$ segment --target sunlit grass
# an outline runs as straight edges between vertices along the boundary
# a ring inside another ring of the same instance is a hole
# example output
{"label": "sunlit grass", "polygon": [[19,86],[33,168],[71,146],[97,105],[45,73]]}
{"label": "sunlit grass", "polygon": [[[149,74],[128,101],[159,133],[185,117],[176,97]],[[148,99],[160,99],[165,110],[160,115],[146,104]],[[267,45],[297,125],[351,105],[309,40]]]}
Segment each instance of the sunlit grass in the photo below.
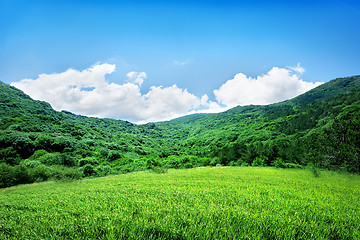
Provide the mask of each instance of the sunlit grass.
{"label": "sunlit grass", "polygon": [[309,170],[298,170],[244,167],[218,167],[181,170],[170,170],[165,174],[141,172],[109,177],[68,182],[50,182],[19,186],[0,190],[0,239],[138,239],[156,238],[161,239],[234,239],[246,238],[255,239],[267,238],[288,239],[298,238],[313,239],[360,239],[360,176],[323,171],[317,179]]}

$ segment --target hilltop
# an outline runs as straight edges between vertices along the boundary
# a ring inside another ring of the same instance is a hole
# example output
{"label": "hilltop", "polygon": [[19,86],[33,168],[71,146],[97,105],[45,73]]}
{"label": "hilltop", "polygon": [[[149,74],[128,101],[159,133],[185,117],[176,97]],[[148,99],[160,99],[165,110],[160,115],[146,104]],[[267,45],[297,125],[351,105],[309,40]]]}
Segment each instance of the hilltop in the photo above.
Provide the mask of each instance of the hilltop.
{"label": "hilltop", "polygon": [[188,168],[200,166],[230,165],[241,166],[271,166],[293,168],[300,168],[307,165],[329,169],[360,173],[360,106],[360,76],[335,79],[293,99],[279,103],[263,106],[239,106],[222,113],[214,114],[197,114],[163,122],[136,125],[126,121],[94,118],[76,115],[66,111],[57,112],[48,103],[34,100],[19,90],[0,81],[0,169],[1,173],[0,186],[4,187],[20,183],[65,178],[79,178],[83,176],[102,176],[115,173],[123,173],[148,169],[165,172],[167,168]]}

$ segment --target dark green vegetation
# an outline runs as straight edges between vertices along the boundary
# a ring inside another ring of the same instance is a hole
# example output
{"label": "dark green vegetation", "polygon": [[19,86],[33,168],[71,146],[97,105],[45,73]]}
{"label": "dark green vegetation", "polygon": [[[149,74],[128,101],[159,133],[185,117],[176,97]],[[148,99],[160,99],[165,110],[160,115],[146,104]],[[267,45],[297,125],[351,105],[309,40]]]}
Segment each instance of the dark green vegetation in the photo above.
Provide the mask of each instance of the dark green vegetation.
{"label": "dark green vegetation", "polygon": [[336,79],[291,100],[266,106],[255,106],[237,107],[220,114],[201,114],[184,117],[167,122],[151,123],[143,125],[136,125],[128,122],[110,119],[102,119],[79,116],[65,111],[61,112],[54,111],[48,103],[33,100],[22,92],[4,83],[0,83],[0,187],[51,179],[76,179],[86,176],[102,176],[151,169],[155,172],[163,172],[170,168],[189,168],[201,166],[229,165],[234,166],[272,166],[286,168],[300,168],[310,164],[316,173],[318,167],[360,174],[360,76]]}
{"label": "dark green vegetation", "polygon": [[102,178],[65,182],[48,182],[14,187],[0,190],[0,239],[360,239],[360,175],[321,170],[321,177],[316,179],[310,171],[299,169],[282,169],[263,167],[208,167],[178,170],[169,170],[167,174],[155,174],[148,172],[140,172]]}

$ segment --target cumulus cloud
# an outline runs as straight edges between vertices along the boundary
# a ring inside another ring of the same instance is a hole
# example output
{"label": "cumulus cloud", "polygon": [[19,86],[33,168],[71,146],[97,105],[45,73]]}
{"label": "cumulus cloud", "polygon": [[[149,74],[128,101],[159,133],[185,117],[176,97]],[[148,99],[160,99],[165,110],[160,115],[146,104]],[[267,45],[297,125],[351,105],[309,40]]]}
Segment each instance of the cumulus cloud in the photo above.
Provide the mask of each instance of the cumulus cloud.
{"label": "cumulus cloud", "polygon": [[147,76],[145,72],[129,72],[128,74],[127,72],[128,81],[139,85],[140,86],[141,86],[145,78],[146,80]]}
{"label": "cumulus cloud", "polygon": [[167,120],[177,116],[183,115],[194,109],[200,105],[200,99],[190,93],[185,89],[180,89],[175,85],[168,87],[157,86],[151,87],[149,91],[145,94],[140,93],[140,86],[146,77],[146,73],[142,72],[131,72],[127,74],[128,79],[128,83],[123,84],[109,83],[105,80],[105,76],[115,71],[115,65],[109,64],[99,64],[82,71],[70,69],[62,73],[44,74],[39,75],[37,79],[26,79],[11,84],[29,94],[32,98],[49,102],[56,110],[66,110],[89,116],[108,117],[123,119],[137,122],[141,122]]}
{"label": "cumulus cloud", "polygon": [[140,123],[168,120],[193,113],[201,113],[220,112],[238,105],[261,104],[267,104],[277,102],[294,97],[311,89],[321,84],[305,82],[299,78],[299,74],[305,71],[299,64],[293,69],[288,67],[287,69],[274,67],[266,74],[254,78],[248,77],[242,73],[236,74],[234,78],[226,82],[218,89],[213,91],[217,101],[211,101],[208,95],[198,97],[184,89],[180,88],[176,85],[166,87],[160,86],[151,86],[145,94],[141,93],[140,88],[147,76],[145,72],[128,72],[127,77],[127,82],[123,84],[111,83],[106,81],[106,75],[113,73],[115,69],[115,64],[98,64],[82,71],[71,69],[61,73],[41,74],[35,79],[26,79],[10,84],[20,89],[35,99],[49,102],[57,110],[65,110],[88,116],[105,117],[115,118]]}
{"label": "cumulus cloud", "polygon": [[298,74],[305,71],[298,63],[298,66],[293,69],[289,69],[274,67],[266,74],[253,78],[249,77],[242,73],[236,74],[233,79],[229,80],[218,89],[213,91],[218,102],[229,107],[233,107],[239,105],[248,105],[252,104],[257,105],[263,105],[278,102],[292,98],[322,84],[321,82],[312,83],[303,81]]}

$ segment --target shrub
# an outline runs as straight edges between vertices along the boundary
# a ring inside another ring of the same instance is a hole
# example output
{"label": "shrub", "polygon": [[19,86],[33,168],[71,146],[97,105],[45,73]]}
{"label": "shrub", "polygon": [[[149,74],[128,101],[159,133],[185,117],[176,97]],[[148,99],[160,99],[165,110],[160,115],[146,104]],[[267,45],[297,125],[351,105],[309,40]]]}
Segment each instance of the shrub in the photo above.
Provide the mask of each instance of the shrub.
{"label": "shrub", "polygon": [[92,165],[88,164],[86,164],[83,168],[83,175],[86,177],[96,175],[97,173],[95,169]]}
{"label": "shrub", "polygon": [[243,164],[247,164],[246,166],[248,166],[248,164],[242,159],[240,157],[236,162],[235,161],[233,166],[242,166]]}
{"label": "shrub", "polygon": [[32,179],[27,168],[23,165],[17,165],[13,167],[14,171],[14,185],[21,184],[30,183],[34,181]]}
{"label": "shrub", "polygon": [[257,157],[253,160],[252,165],[253,166],[266,166],[266,161],[265,157]]}
{"label": "shrub", "polygon": [[76,166],[76,159],[69,153],[63,153],[56,152],[52,153],[49,153],[45,154],[38,158],[39,161],[45,164],[50,165],[61,165],[65,166],[70,167]]}
{"label": "shrub", "polygon": [[273,163],[276,168],[284,168],[285,163],[282,158],[278,157],[277,157],[274,162],[275,163]]}
{"label": "shrub", "polygon": [[193,163],[191,162],[187,162],[183,165],[184,167],[185,168],[193,168]]}
{"label": "shrub", "polygon": [[0,188],[12,186],[19,184],[31,183],[33,181],[26,167],[22,165],[11,166],[7,164],[1,162],[0,167]]}
{"label": "shrub", "polygon": [[171,155],[167,157],[164,161],[164,165],[168,168],[180,168],[180,161],[179,157],[174,155]]}
{"label": "shrub", "polygon": [[97,165],[99,164],[96,158],[92,157],[86,157],[86,158],[79,160],[78,166],[79,165],[81,167],[82,167],[88,164],[93,165]]}
{"label": "shrub", "polygon": [[116,170],[121,173],[127,173],[136,171],[136,168],[133,163],[128,163],[130,164],[127,164],[116,167]]}
{"label": "shrub", "polygon": [[33,160],[28,160],[28,159],[23,162],[23,163],[26,167],[31,168],[33,168],[44,165],[39,161]]}
{"label": "shrub", "polygon": [[4,163],[1,163],[0,166],[0,188],[8,187],[14,185],[13,181],[14,177],[14,173],[12,168],[13,167],[9,165]]}
{"label": "shrub", "polygon": [[39,165],[35,167],[30,169],[29,170],[30,175],[33,180],[33,181],[38,182],[45,181],[49,179],[52,175],[52,174],[49,168],[43,165]]}
{"label": "shrub", "polygon": [[34,160],[36,160],[45,155],[49,153],[47,151],[43,149],[38,149],[40,150],[36,150],[34,153],[29,159]]}
{"label": "shrub", "polygon": [[201,157],[203,158],[198,158],[198,166],[208,166],[210,163],[211,159],[206,157]]}
{"label": "shrub", "polygon": [[116,159],[116,160],[111,162],[111,165],[114,166],[119,166],[128,164],[132,162],[132,159],[126,158],[118,158],[120,159]]}
{"label": "shrub", "polygon": [[229,166],[236,166],[235,162],[234,161],[230,161],[228,165]]}
{"label": "shrub", "polygon": [[67,180],[80,179],[82,175],[78,168],[68,167],[57,165],[59,166],[53,166],[50,168],[49,168],[51,171],[51,178],[55,180]]}
{"label": "shrub", "polygon": [[112,174],[112,168],[110,166],[106,165],[100,165],[102,166],[98,166],[96,169],[96,173],[97,172],[99,176],[106,176]]}
{"label": "shrub", "polygon": [[215,157],[210,161],[210,165],[212,166],[216,166],[217,164],[221,164],[220,158],[216,157]]}

